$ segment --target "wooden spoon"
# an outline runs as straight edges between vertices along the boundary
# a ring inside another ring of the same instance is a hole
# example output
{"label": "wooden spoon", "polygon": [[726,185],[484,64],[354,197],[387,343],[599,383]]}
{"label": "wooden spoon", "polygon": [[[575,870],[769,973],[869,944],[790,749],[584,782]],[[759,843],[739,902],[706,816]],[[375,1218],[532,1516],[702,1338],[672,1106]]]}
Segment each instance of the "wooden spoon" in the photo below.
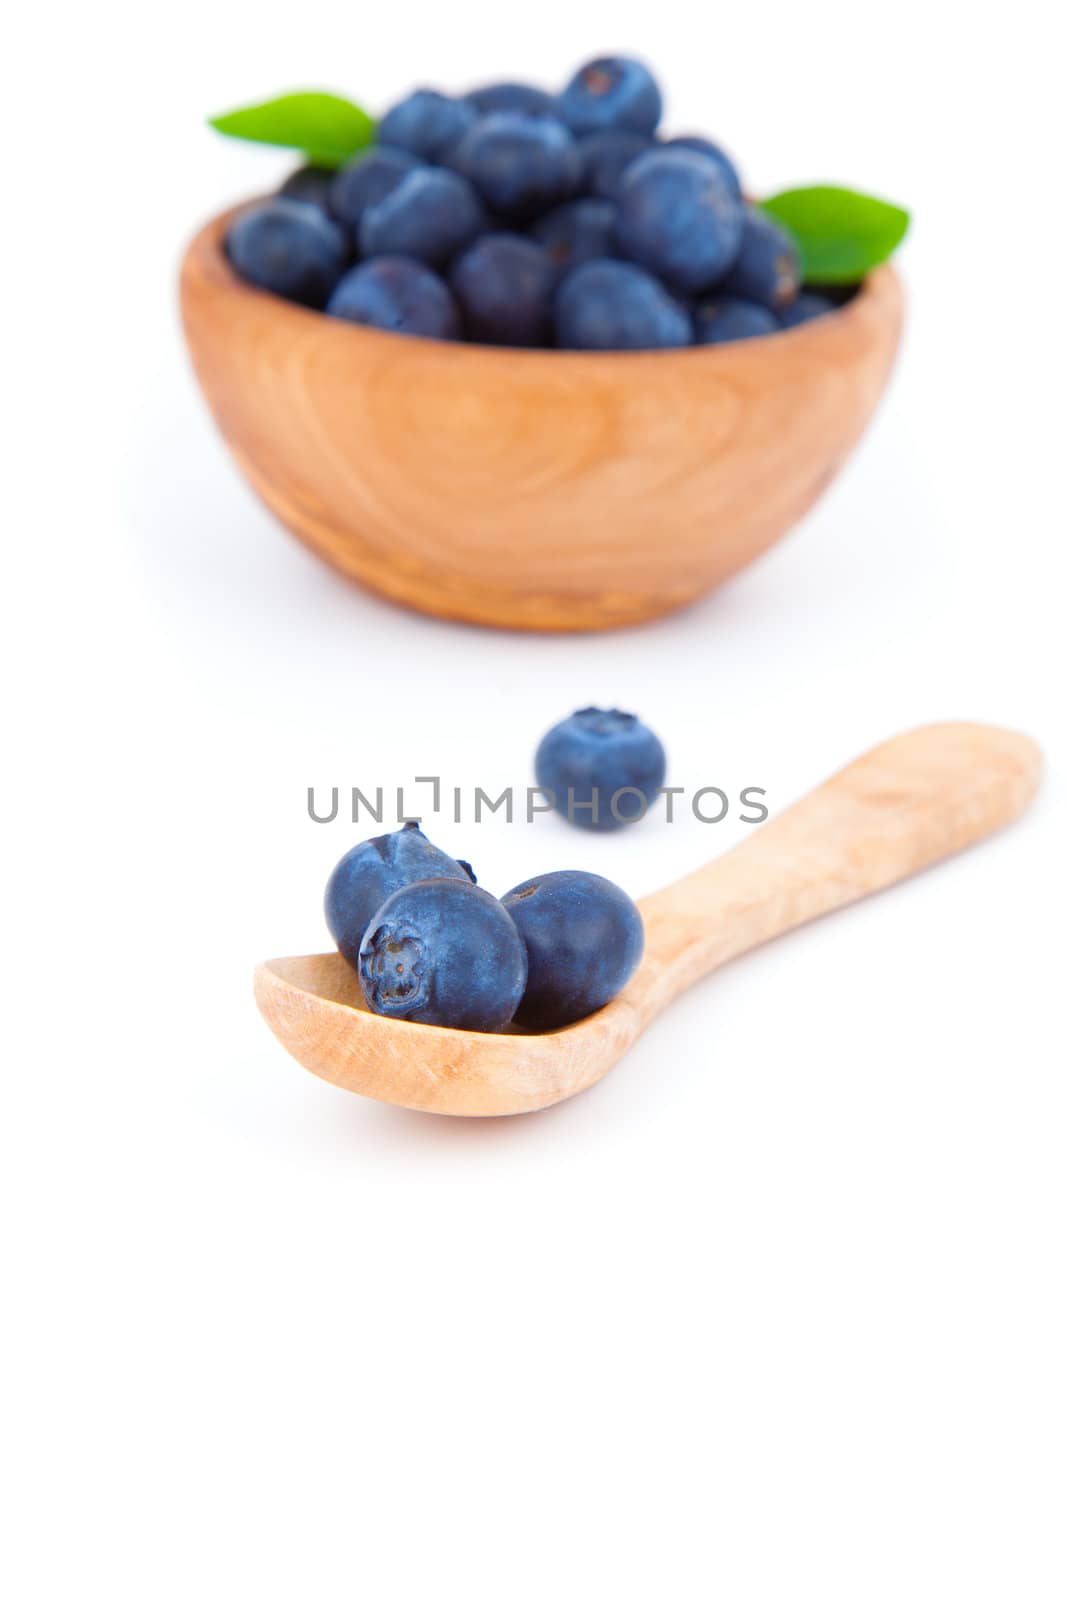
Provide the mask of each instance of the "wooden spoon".
{"label": "wooden spoon", "polygon": [[366,1010],[356,976],[338,954],[275,959],[258,967],[255,980],[257,1004],[272,1030],[295,1058],[310,1071],[348,1090],[402,1106],[452,1115],[491,1116],[538,1110],[586,1089],[606,1074],[643,1030],[679,993],[729,960],[793,928],[907,877],[994,832],[1021,813],[1038,786],[1042,755],[1034,742],[1020,733],[975,724],[956,723],[923,727],[878,746],[753,833],[742,845],[640,903],[647,938],[643,962],[625,990],[603,1010],[563,1030],[540,1035],[472,1033],[382,1018]]}

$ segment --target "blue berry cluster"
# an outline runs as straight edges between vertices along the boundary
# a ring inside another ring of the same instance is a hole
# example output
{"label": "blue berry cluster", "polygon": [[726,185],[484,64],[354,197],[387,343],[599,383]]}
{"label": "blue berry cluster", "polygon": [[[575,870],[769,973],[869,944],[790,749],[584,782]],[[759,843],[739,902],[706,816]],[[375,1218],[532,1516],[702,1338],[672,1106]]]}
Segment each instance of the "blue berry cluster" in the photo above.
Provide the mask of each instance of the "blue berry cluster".
{"label": "blue berry cluster", "polygon": [[495,345],[605,351],[673,348],[745,339],[796,326],[834,308],[826,296],[803,292],[794,240],[768,216],[745,203],[736,167],[720,147],[704,137],[660,137],[661,92],[647,66],[629,58],[600,58],[581,68],[558,95],[521,83],[496,83],[459,98],[420,88],[391,109],[378,124],[378,143],[335,174],[307,166],[289,177],[276,197],[243,211],[230,229],[227,246],[233,268],[248,282],[296,302],[369,327],[414,335]]}
{"label": "blue berry cluster", "polygon": [[[645,943],[640,913],[631,899],[608,879],[586,871],[557,871],[524,881],[498,900],[477,884],[471,868],[433,845],[414,821],[399,830],[360,843],[343,856],[326,884],[325,918],[341,954],[356,971],[367,1004],[379,1015],[438,1026],[492,1032],[512,1024],[542,1032],[572,1024],[600,1009],[618,994],[637,967]],[[540,745],[536,762],[538,781],[559,794],[578,795],[578,807],[559,806],[567,817],[591,827],[613,827],[640,817],[663,783],[666,758],[657,737],[632,714],[587,708],[554,727]],[[621,795],[630,807],[617,814],[613,801]]]}

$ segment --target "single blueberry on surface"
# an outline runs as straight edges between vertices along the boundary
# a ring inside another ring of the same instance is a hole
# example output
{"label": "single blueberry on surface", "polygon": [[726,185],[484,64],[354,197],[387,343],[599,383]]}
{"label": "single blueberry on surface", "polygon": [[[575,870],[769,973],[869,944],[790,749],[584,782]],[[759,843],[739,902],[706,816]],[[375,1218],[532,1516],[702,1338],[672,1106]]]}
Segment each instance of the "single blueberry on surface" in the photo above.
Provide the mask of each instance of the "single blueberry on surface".
{"label": "single blueberry on surface", "polygon": [[370,1008],[380,1015],[444,1027],[495,1033],[511,1022],[523,994],[527,975],[526,949],[513,921],[501,903],[483,889],[454,877],[429,879],[399,889],[380,906],[366,930],[360,948],[358,969],[361,988]]}
{"label": "single blueberry on surface", "polygon": [[582,189],[591,195],[611,200],[615,197],[622,174],[632,161],[652,147],[652,142],[648,137],[623,130],[607,130],[580,138],[578,142],[582,163]]}
{"label": "single blueberry on surface", "polygon": [[717,295],[715,299],[706,302],[697,307],[693,317],[697,343],[704,345],[727,343],[766,335],[779,331],[779,321],[767,307],[740,298]]}
{"label": "single blueberry on surface", "polygon": [[226,243],[228,257],[236,272],[250,284],[317,310],[325,306],[349,259],[347,241],[341,228],[322,214],[317,207],[296,199],[275,198],[241,213],[230,227]]}
{"label": "single blueberry on surface", "polygon": [[348,851],[335,866],[325,890],[325,917],[331,934],[345,960],[356,968],[361,940],[375,912],[398,888],[430,877],[474,881],[470,866],[456,861],[431,843],[415,822],[408,822],[400,830],[365,840]]}
{"label": "single blueberry on surface", "polygon": [[665,148],[651,151],[628,166],[621,178],[617,201],[619,208],[617,235],[620,252],[683,292],[698,292],[713,285],[729,271],[741,245],[744,211],[715,160],[691,151]]}
{"label": "single blueberry on surface", "polygon": [[456,168],[468,177],[492,212],[512,223],[528,222],[575,193],[581,175],[581,161],[577,146],[568,129],[554,117],[501,111],[479,119],[454,152]]}
{"label": "single blueberry on surface", "polygon": [[328,213],[328,196],[331,185],[336,175],[334,170],[308,164],[294,170],[284,181],[278,191],[280,197],[303,201],[317,206]]}
{"label": "single blueberry on surface", "polygon": [[407,151],[380,146],[359,155],[334,175],[329,194],[329,206],[334,216],[356,236],[362,216],[367,207],[382,200],[395,189],[407,174],[420,165],[419,159]]}
{"label": "single blueberry on surface", "polygon": [[587,829],[610,830],[641,819],[662,788],[666,770],[666,753],[658,737],[633,713],[587,706],[550,728],[536,751],[535,768],[538,785],[552,795],[555,809],[569,821]]}
{"label": "single blueberry on surface", "polygon": [[778,311],[795,299],[801,285],[801,268],[799,251],[793,237],[763,212],[750,207],[745,213],[739,250],[729,271],[716,286],[725,295],[738,296]]}
{"label": "single blueberry on surface", "polygon": [[686,150],[704,155],[714,160],[721,168],[731,188],[739,200],[742,196],[742,185],[736,165],[723,149],[713,141],[701,136],[686,135],[673,138],[667,141],[664,147]]}
{"label": "single blueberry on surface", "polygon": [[638,965],[645,944],[641,914],[631,898],[609,880],[589,872],[572,870],[547,873],[522,883],[503,897],[502,904],[510,914],[525,944],[528,966],[527,986],[515,1020],[526,1028],[541,1030],[560,1028],[598,1011],[621,991]]}
{"label": "single blueberry on surface", "polygon": [[556,98],[540,88],[519,82],[502,82],[484,86],[470,92],[465,98],[481,116],[503,111],[515,111],[533,115],[556,115]]}
{"label": "single blueberry on surface", "polygon": [[461,337],[460,317],[454,300],[445,282],[427,266],[403,256],[382,256],[362,263],[349,271],[338,284],[326,308],[329,314],[351,322],[387,331],[447,340]]}
{"label": "single blueberry on surface", "polygon": [[576,134],[585,134],[615,127],[647,136],[654,133],[662,113],[662,97],[655,79],[644,64],[629,57],[604,57],[593,60],[578,70],[558,99],[559,114]]}
{"label": "single blueberry on surface", "polygon": [[435,267],[444,265],[479,234],[485,225],[484,211],[471,185],[457,173],[439,168],[419,167],[405,175],[394,189],[363,212],[358,234],[359,248],[365,258],[380,255],[406,255]]}
{"label": "single blueberry on surface", "polygon": [[603,351],[678,348],[693,343],[692,323],[686,308],[670,295],[659,280],[632,263],[609,260],[589,260],[568,273],[557,292],[555,307],[556,341],[562,348]]}
{"label": "single blueberry on surface", "polygon": [[564,271],[588,261],[610,258],[616,255],[614,240],[617,212],[615,205],[607,200],[588,198],[569,202],[552,210],[535,223],[531,231],[532,235],[548,252],[557,270]]}
{"label": "single blueberry on surface", "polygon": [[450,285],[461,310],[468,337],[476,342],[529,348],[544,344],[550,323],[552,298],[558,271],[548,251],[534,241],[515,233],[487,234],[476,240],[456,261],[450,274]]}
{"label": "single blueberry on surface", "polygon": [[779,325],[785,329],[792,328],[822,316],[836,309],[834,302],[824,295],[808,291],[802,291],[790,304],[782,308],[778,314]]}
{"label": "single blueberry on surface", "polygon": [[426,88],[415,91],[392,108],[380,121],[377,132],[378,143],[402,148],[427,161],[437,160],[457,144],[476,119],[477,111],[465,100],[460,100]]}

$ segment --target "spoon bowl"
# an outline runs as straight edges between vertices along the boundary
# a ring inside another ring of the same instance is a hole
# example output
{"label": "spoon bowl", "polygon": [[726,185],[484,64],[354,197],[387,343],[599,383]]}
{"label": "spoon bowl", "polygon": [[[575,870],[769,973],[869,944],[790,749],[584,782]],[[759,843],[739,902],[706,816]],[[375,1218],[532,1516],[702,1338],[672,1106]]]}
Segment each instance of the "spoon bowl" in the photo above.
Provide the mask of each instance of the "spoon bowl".
{"label": "spoon bowl", "polygon": [[201,388],[238,465],[258,495],[290,530],[337,569],[395,601],[446,618],[530,630],[590,630],[633,624],[695,601],[764,552],[809,510],[837,473],[866,427],[887,382],[902,327],[902,292],[892,267],[878,268],[846,306],[791,331],[732,344],[670,351],[603,353],[503,349],[406,337],[347,324],[259,291],[238,280],[223,251],[233,211],[211,221],[189,245],[181,274],[181,303],[187,342]]}
{"label": "spoon bowl", "polygon": [[1040,782],[1041,754],[1034,742],[1022,734],[976,724],[953,723],[920,728],[877,747],[759,829],[751,839],[696,872],[640,902],[646,938],[643,960],[624,992],[598,1013],[557,1032],[485,1034],[427,1026],[378,1016],[366,1009],[355,974],[338,954],[282,958],[259,966],[255,980],[256,1002],[273,1032],[303,1067],[343,1088],[405,1107],[454,1115],[493,1116],[537,1110],[596,1084],[677,994],[727,961],[795,927],[900,880],[988,836],[1022,812]]}

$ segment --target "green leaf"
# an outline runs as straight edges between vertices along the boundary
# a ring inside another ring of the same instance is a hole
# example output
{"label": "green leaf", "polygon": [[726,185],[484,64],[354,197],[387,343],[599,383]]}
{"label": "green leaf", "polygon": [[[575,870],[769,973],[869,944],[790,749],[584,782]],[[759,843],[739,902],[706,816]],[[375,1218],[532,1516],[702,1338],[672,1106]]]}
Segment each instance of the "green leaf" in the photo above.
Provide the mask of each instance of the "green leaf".
{"label": "green leaf", "polygon": [[286,94],[264,102],[210,118],[210,125],[223,134],[251,141],[292,148],[305,154],[313,164],[334,168],[341,165],[357,152],[374,142],[375,121],[361,108],[347,99],[329,93],[308,91]]}
{"label": "green leaf", "polygon": [[910,221],[908,212],[891,203],[848,189],[826,185],[784,191],[760,203],[762,207],[796,238],[803,260],[805,282],[814,285],[843,285],[857,283],[876,266],[888,259],[903,239]]}

